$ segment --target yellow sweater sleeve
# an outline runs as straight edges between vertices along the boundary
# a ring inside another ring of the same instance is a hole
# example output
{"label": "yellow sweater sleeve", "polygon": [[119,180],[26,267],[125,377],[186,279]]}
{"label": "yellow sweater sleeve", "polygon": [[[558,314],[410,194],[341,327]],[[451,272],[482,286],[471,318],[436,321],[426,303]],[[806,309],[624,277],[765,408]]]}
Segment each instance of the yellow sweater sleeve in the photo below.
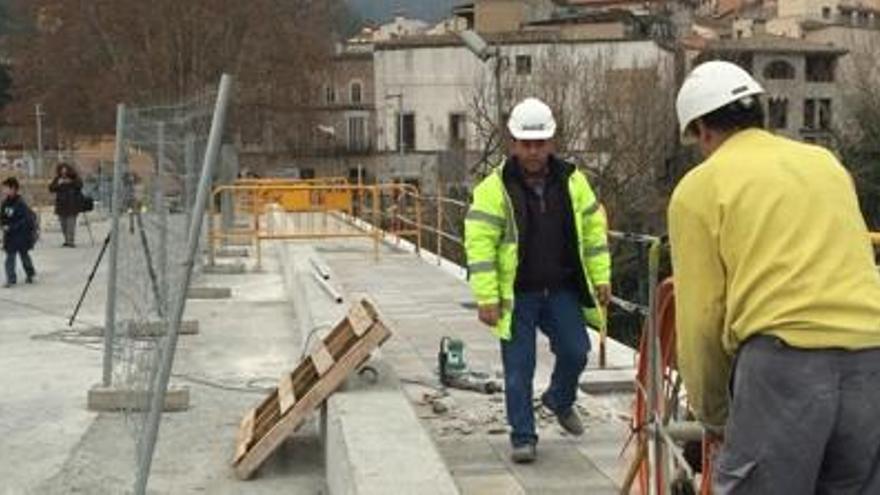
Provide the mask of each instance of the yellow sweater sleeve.
{"label": "yellow sweater sleeve", "polygon": [[718,255],[717,226],[711,225],[711,214],[699,199],[705,187],[689,189],[694,194],[688,195],[681,191],[674,195],[670,204],[668,217],[675,285],[678,366],[688,394],[688,400],[698,419],[711,426],[722,426],[726,420],[728,408],[728,383],[732,359],[723,349],[722,339],[725,311],[725,280],[723,263]]}

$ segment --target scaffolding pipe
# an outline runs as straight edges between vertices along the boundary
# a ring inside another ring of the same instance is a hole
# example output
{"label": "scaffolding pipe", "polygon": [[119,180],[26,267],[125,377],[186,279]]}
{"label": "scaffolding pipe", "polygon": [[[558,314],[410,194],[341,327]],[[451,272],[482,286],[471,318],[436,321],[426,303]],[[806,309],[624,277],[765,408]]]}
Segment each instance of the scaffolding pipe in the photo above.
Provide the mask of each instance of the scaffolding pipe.
{"label": "scaffolding pipe", "polygon": [[343,297],[328,281],[324,279],[317,273],[313,273],[313,277],[326,294],[332,298],[337,304],[341,304],[343,301]]}

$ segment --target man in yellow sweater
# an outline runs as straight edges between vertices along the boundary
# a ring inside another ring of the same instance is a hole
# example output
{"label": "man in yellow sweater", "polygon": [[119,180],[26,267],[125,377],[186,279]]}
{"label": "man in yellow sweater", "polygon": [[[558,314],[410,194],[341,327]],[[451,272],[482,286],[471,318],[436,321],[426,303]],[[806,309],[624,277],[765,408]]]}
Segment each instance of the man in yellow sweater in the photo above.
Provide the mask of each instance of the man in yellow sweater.
{"label": "man in yellow sweater", "polygon": [[724,444],[713,475],[715,494],[747,494],[880,493],[880,281],[865,223],[861,215],[852,178],[831,152],[823,148],[778,137],[763,130],[764,115],[759,97],[764,90],[748,73],[732,63],[714,61],[697,66],[685,81],[678,96],[677,110],[683,138],[694,141],[707,159],[679,182],[669,205],[669,224],[675,280],[679,366],[694,412],[710,431],[724,432]]}

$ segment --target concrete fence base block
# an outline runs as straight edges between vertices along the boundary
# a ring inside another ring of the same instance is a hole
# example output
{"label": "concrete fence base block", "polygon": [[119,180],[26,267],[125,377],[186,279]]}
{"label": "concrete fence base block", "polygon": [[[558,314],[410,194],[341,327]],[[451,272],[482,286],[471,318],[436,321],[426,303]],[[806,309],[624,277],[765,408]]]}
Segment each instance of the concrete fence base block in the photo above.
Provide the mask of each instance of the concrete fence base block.
{"label": "concrete fence base block", "polygon": [[635,382],[636,371],[633,367],[623,369],[588,369],[584,375],[584,379],[580,384],[580,388],[584,393],[600,395],[598,394],[632,393],[636,391]]}
{"label": "concrete fence base block", "polygon": [[207,274],[232,275],[242,274],[246,273],[246,268],[244,264],[238,263],[236,264],[223,264],[207,265],[203,267],[203,272]]}
{"label": "concrete fence base block", "polygon": [[249,256],[249,250],[245,247],[219,247],[215,253],[216,258],[241,258]]}
{"label": "concrete fence base block", "polygon": [[[146,390],[137,390],[108,387],[97,385],[88,391],[87,405],[89,410],[99,412],[134,411],[145,411],[149,409],[150,395]],[[188,410],[190,398],[189,389],[185,387],[170,387],[165,396],[163,412],[176,412]]]}
{"label": "concrete fence base block", "polygon": [[231,298],[232,293],[230,287],[190,287],[187,293],[187,299],[226,299]]}
{"label": "concrete fence base block", "polygon": [[223,247],[241,247],[243,246],[248,247],[252,246],[253,243],[251,239],[247,237],[242,237],[240,238],[236,237],[232,237],[227,239],[223,243]]}
{"label": "concrete fence base block", "polygon": [[[126,322],[119,325],[116,330],[117,336],[129,336],[135,338],[145,338],[160,337],[165,335],[165,324],[160,321],[150,321],[146,322]],[[183,320],[178,335],[197,335],[201,329],[198,320]],[[93,327],[81,333],[85,336],[104,336],[104,327]]]}

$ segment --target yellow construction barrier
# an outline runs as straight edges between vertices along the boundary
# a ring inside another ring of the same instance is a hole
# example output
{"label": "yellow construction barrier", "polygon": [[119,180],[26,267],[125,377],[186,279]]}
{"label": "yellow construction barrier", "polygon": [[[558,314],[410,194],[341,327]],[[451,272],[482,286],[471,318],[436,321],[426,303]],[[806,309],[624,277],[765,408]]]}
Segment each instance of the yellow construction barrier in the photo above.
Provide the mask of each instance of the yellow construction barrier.
{"label": "yellow construction barrier", "polygon": [[[262,241],[270,240],[353,238],[373,238],[375,255],[378,260],[380,239],[387,233],[400,237],[409,236],[414,238],[417,249],[421,248],[422,224],[418,190],[414,186],[403,184],[364,185],[297,183],[291,181],[286,184],[271,182],[217,186],[212,192],[211,209],[208,216],[209,264],[214,264],[216,248],[219,242],[228,243],[236,240],[243,241],[256,248],[257,266],[261,266]],[[215,228],[215,216],[220,214],[218,208],[220,197],[225,194],[232,195],[235,214],[245,216],[249,224]],[[356,224],[359,217],[366,223]]]}

